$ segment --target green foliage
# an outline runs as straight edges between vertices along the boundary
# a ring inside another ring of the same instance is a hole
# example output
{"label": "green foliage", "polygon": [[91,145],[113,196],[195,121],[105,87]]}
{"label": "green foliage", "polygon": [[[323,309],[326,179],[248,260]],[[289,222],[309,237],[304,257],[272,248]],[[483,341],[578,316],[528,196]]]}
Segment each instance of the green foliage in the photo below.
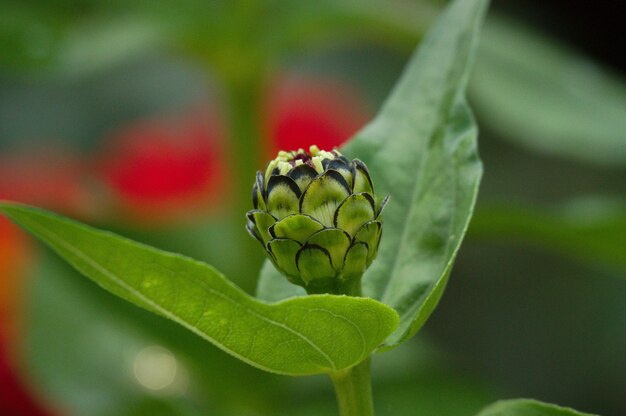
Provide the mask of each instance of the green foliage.
{"label": "green foliage", "polygon": [[623,140],[626,127],[626,90],[624,81],[586,58],[518,23],[505,19],[491,16],[486,25],[470,87],[472,102],[480,113],[481,119],[505,138],[540,151],[604,165],[626,166],[626,147]]}
{"label": "green foliage", "polygon": [[[364,295],[374,299],[318,295],[303,298],[303,289],[287,284],[268,261],[263,268],[258,291],[262,301],[249,297],[212,267],[188,258],[160,251],[30,207],[0,202],[0,210],[53,248],[74,267],[116,295],[179,324],[253,366],[275,373],[297,375],[326,373],[355,366],[378,348],[393,348],[417,332],[435,308],[445,288],[450,271],[473,210],[482,169],[476,148],[476,128],[463,96],[486,0],[455,1],[427,37],[377,118],[345,147],[346,155],[367,161],[381,195],[392,194],[379,259],[364,277]],[[74,13],[49,13],[48,8],[11,7],[0,20],[10,24],[0,31],[0,42],[8,52],[3,60],[10,68],[43,66],[72,76],[89,74],[157,46],[169,45],[211,66],[232,96],[234,130],[240,155],[257,155],[251,150],[256,131],[250,127],[266,71],[284,54],[341,38],[355,28],[395,47],[420,35],[434,7],[420,4],[383,8],[366,2],[325,0],[314,5],[300,1],[278,8],[279,2],[253,2],[244,7],[224,3],[135,3],[129,16],[111,20],[119,6],[97,1],[87,10]],[[623,82],[603,72],[575,54],[511,22],[495,18],[487,28],[471,90],[482,118],[500,135],[541,151],[598,163],[623,166],[626,156],[622,143],[625,101]],[[471,236],[521,240],[623,270],[624,212],[622,202],[594,215],[578,210],[552,211],[483,205],[471,229]],[[93,352],[117,400],[120,413],[123,407],[149,412],[198,413],[137,392],[129,392],[116,368],[104,364],[118,360],[107,342],[122,350],[128,342],[139,349],[155,335],[132,330],[115,340],[98,325],[97,311],[93,315],[81,316],[97,341]],[[479,416],[583,415],[575,411],[530,400],[498,401],[481,412]],[[200,350],[193,359],[204,362],[204,373],[227,374],[231,368],[218,362],[221,355]],[[414,414],[416,397],[408,380],[402,403],[388,396],[394,414]],[[86,299],[66,300],[56,314],[89,310]],[[54,387],[66,394],[83,383],[78,372],[67,371],[73,383]],[[238,172],[254,168],[253,158],[239,158]],[[326,233],[322,246],[335,244],[336,236]],[[47,371],[54,374],[61,366],[57,362]],[[76,347],[89,350],[89,340]],[[65,354],[66,343],[55,346]],[[118,325],[118,316],[107,325]],[[236,391],[229,399],[238,401]]]}
{"label": "green foliage", "polygon": [[542,209],[504,204],[483,204],[476,213],[469,231],[470,236],[481,239],[491,239],[496,238],[519,242],[523,242],[561,253],[576,260],[582,260],[614,269],[622,274],[626,269],[626,258],[623,251],[626,246],[626,204],[623,200],[591,199],[583,199],[564,204],[552,209]]}
{"label": "green foliage", "polygon": [[367,357],[397,325],[397,315],[391,308],[370,299],[321,295],[294,299],[271,305],[260,302],[246,294],[227,280],[211,266],[185,257],[157,250],[107,232],[100,231],[44,211],[16,204],[2,203],[0,209],[3,213],[48,245],[77,269],[107,290],[139,306],[176,322],[244,361],[267,371],[284,374],[300,375],[330,372],[352,366]]}
{"label": "green foliage", "polygon": [[[385,343],[389,346],[396,346],[416,333],[436,306],[444,290],[453,261],[470,219],[476,197],[482,169],[476,146],[477,130],[463,96],[486,3],[482,1],[455,2],[443,15],[423,42],[376,119],[345,146],[344,154],[366,161],[379,194],[392,196],[384,216],[385,228],[377,259],[363,277],[363,293],[391,306],[399,312],[401,319],[399,328]],[[266,265],[263,269],[258,294],[263,298],[276,300],[278,295],[293,296],[303,292],[287,288],[279,274]]]}
{"label": "green foliage", "polygon": [[497,402],[487,407],[477,414],[477,416],[586,416],[592,416],[589,414],[581,413],[571,409],[527,399],[516,399]]}

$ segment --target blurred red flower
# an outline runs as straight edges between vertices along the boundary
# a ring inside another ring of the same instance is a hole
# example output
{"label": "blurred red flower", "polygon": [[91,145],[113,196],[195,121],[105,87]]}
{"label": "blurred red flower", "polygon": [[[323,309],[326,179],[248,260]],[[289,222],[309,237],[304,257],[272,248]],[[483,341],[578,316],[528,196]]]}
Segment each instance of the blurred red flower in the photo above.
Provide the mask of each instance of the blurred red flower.
{"label": "blurred red flower", "polygon": [[226,177],[223,159],[223,142],[217,118],[209,119],[210,113],[205,109],[204,114],[199,112],[179,117],[156,118],[139,121],[106,138],[99,171],[123,214],[129,214],[134,220],[147,221],[159,221],[187,214],[194,210],[207,210],[223,199],[222,191]]}
{"label": "blurred red flower", "polygon": [[84,182],[88,164],[84,162],[82,156],[62,147],[48,144],[46,149],[37,148],[22,150],[18,152],[4,152],[0,157],[0,198],[39,206],[67,213],[75,214],[88,212],[91,198]]}
{"label": "blurred red flower", "polygon": [[27,389],[20,374],[14,368],[14,361],[9,359],[10,355],[8,354],[2,341],[0,339],[0,414],[7,416],[37,416],[50,415],[53,413],[41,406],[34,397],[31,391]]}
{"label": "blurred red flower", "polygon": [[[226,182],[228,175],[225,159],[227,142],[219,115],[212,109],[203,108],[180,116],[169,116],[142,120],[125,127],[106,138],[98,171],[112,197],[104,200],[113,203],[121,214],[129,216],[134,223],[154,224],[180,219],[186,215],[200,213],[206,215],[228,199]],[[319,77],[284,76],[270,86],[265,105],[265,135],[268,139],[265,156],[270,157],[280,149],[293,149],[317,144],[320,148],[332,148],[342,144],[368,121],[370,114],[358,92],[343,82]]]}
{"label": "blurred red flower", "polygon": [[28,250],[25,236],[18,230],[16,226],[3,217],[0,217],[0,330],[0,340],[9,340],[14,339],[17,329],[15,328],[16,322],[15,315],[20,298],[17,294],[21,279],[25,272]]}
{"label": "blurred red flower", "polygon": [[29,255],[26,238],[14,225],[4,218],[0,216],[0,414],[10,416],[36,416],[49,414],[39,405],[15,367],[17,361],[15,357],[18,352],[16,341],[19,330],[18,326],[22,284],[26,271]]}
{"label": "blurred red flower", "polygon": [[330,149],[340,146],[365,124],[371,118],[371,113],[358,91],[347,83],[338,80],[319,77],[294,75],[281,77],[270,90],[267,106],[266,134],[271,140],[270,152],[272,157],[279,149],[288,150],[308,147],[315,144],[322,149]]}

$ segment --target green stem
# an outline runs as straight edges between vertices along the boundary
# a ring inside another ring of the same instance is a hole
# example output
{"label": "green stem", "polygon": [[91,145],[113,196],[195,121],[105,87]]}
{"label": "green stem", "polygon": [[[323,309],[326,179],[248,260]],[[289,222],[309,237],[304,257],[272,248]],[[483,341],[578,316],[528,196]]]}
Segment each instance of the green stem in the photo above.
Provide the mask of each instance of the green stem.
{"label": "green stem", "polygon": [[361,276],[353,277],[341,283],[339,289],[339,294],[344,294],[349,296],[360,297],[362,296],[361,280]]}
{"label": "green stem", "polygon": [[235,186],[238,191],[236,195],[238,208],[243,209],[244,214],[251,206],[251,191],[256,171],[262,168],[264,153],[263,144],[264,140],[261,128],[261,118],[262,80],[254,79],[239,79],[230,81],[227,86],[228,98],[228,108],[229,126],[232,137],[232,146],[231,171],[234,175]]}
{"label": "green stem", "polygon": [[370,374],[370,357],[352,368],[331,373],[330,377],[334,385],[341,416],[373,416],[374,414]]}
{"label": "green stem", "polygon": [[[237,226],[236,234],[240,239],[238,246],[241,248],[240,258],[246,258],[247,262],[240,262],[243,269],[232,275],[249,276],[255,276],[249,270],[259,270],[262,262],[262,251],[257,247],[258,243],[248,236],[244,229],[245,219],[244,214],[253,207],[251,193],[256,171],[263,168],[263,160],[265,152],[265,141],[262,130],[262,100],[264,75],[260,71],[246,76],[229,78],[224,76],[229,126],[231,141],[229,171],[234,200],[231,212],[235,216],[234,221]],[[255,286],[255,278],[236,281],[242,288],[249,292],[253,291]]]}

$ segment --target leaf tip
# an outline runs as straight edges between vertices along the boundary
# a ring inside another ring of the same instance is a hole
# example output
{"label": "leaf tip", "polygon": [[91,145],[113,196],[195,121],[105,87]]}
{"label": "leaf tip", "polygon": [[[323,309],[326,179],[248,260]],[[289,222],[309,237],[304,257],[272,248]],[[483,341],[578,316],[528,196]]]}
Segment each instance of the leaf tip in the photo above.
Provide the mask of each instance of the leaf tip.
{"label": "leaf tip", "polygon": [[22,205],[18,203],[13,201],[12,201],[0,199],[0,213],[1,213],[8,217],[11,217],[11,212]]}
{"label": "leaf tip", "polygon": [[41,210],[41,209],[17,202],[8,200],[4,200],[0,199],[0,213],[4,214],[8,218],[15,220],[16,215],[24,211],[32,211]]}

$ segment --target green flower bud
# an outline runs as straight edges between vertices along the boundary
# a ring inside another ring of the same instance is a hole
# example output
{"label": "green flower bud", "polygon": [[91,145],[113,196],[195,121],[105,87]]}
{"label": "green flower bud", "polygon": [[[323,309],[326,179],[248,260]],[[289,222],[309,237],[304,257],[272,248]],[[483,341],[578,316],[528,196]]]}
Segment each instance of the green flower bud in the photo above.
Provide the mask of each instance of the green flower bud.
{"label": "green flower bud", "polygon": [[360,277],[376,256],[382,231],[381,213],[388,200],[387,196],[377,205],[372,182],[366,165],[357,158],[351,161],[336,150],[328,152],[311,145],[308,153],[302,149],[290,152],[280,151],[275,159],[269,162],[264,175],[259,170],[253,188],[253,209],[247,213],[247,231],[262,244],[277,269],[293,283],[302,286],[310,293],[337,293],[360,294]]}

